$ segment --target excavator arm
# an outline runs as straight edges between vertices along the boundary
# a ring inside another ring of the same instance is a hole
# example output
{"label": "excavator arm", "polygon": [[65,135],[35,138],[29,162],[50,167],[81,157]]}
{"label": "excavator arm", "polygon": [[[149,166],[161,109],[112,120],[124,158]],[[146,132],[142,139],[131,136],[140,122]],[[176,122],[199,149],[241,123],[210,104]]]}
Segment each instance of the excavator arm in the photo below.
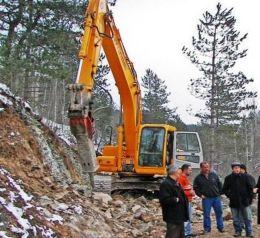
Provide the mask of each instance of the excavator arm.
{"label": "excavator arm", "polygon": [[90,0],[85,14],[84,29],[81,46],[79,53],[80,62],[76,82],[68,86],[70,93],[70,99],[69,114],[71,130],[78,142],[79,152],[83,168],[86,172],[95,172],[98,168],[92,142],[93,128],[94,120],[92,116],[92,93],[100,52],[102,47],[105,53],[119,91],[123,113],[123,125],[118,128],[118,147],[107,148],[108,154],[106,164],[112,159],[114,161],[123,157],[130,159],[132,164],[133,163],[136,150],[138,134],[138,128],[142,122],[140,88],[134,68],[125,50],[119,31],[116,26],[111,12],[108,7],[106,0]]}

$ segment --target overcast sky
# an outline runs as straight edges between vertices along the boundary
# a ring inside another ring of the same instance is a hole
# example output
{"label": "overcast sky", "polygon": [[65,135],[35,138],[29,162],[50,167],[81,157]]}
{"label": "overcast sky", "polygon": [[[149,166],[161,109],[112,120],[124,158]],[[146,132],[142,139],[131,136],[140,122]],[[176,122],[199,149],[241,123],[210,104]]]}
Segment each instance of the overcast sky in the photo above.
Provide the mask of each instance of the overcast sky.
{"label": "overcast sky", "polygon": [[[260,0],[224,0],[220,1],[210,0],[117,0],[117,4],[112,9],[116,23],[119,29],[125,46],[129,56],[134,65],[140,82],[146,68],[150,68],[157,73],[159,77],[165,81],[169,91],[172,93],[170,99],[170,105],[178,108],[177,111],[185,123],[194,123],[198,119],[187,113],[187,109],[191,107],[195,113],[203,107],[203,103],[191,95],[187,88],[191,78],[195,78],[198,74],[197,68],[182,54],[181,50],[183,45],[190,47],[192,36],[196,34],[196,27],[203,13],[207,10],[214,13],[218,2],[221,2],[223,6],[228,8],[234,7],[233,14],[237,20],[236,27],[242,33],[248,33],[248,38],[244,41],[243,46],[248,48],[248,56],[240,60],[237,69],[242,70],[248,77],[252,77],[256,81],[252,84],[251,88],[260,94],[260,9]],[[257,101],[260,106],[259,96]]]}

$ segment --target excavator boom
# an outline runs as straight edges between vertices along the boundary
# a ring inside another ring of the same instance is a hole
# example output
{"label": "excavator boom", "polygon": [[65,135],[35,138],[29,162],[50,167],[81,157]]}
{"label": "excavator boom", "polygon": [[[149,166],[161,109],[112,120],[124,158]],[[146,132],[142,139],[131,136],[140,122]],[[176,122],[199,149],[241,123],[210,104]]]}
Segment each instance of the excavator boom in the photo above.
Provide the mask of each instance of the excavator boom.
{"label": "excavator boom", "polygon": [[[80,147],[79,149],[83,162],[87,157],[90,162],[86,164],[85,169],[89,172],[93,172],[97,170],[94,160],[94,156],[87,152],[93,146],[89,140],[92,136],[93,132],[93,123],[91,103],[92,93],[101,47],[102,47],[105,53],[118,88],[122,105],[123,115],[123,122],[124,126],[118,129],[119,133],[123,134],[118,142],[121,148],[118,147],[117,151],[114,151],[112,156],[122,157],[122,153],[134,163],[134,158],[136,150],[138,128],[142,121],[141,104],[141,95],[140,88],[133,65],[128,56],[123,45],[119,31],[116,26],[111,12],[108,7],[106,0],[90,0],[85,15],[84,30],[81,47],[79,53],[80,62],[77,76],[76,83],[68,87],[71,93],[69,112],[70,123],[71,129],[77,140]],[[121,149],[124,145],[124,151]]]}

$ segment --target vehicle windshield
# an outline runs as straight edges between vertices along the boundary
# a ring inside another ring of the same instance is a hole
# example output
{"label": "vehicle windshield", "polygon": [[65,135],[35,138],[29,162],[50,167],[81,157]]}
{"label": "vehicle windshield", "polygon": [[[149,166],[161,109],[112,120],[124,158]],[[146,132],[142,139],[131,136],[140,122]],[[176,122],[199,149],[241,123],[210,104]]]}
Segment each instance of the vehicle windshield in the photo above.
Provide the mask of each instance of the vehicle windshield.
{"label": "vehicle windshield", "polygon": [[165,132],[164,128],[159,128],[147,127],[142,129],[142,133],[141,138],[139,152],[139,166],[152,167],[159,167],[163,166],[163,158],[164,142]]}
{"label": "vehicle windshield", "polygon": [[195,152],[199,153],[200,152],[200,148],[198,139],[196,134],[194,133],[179,133],[177,134],[176,143],[176,148],[177,152]]}

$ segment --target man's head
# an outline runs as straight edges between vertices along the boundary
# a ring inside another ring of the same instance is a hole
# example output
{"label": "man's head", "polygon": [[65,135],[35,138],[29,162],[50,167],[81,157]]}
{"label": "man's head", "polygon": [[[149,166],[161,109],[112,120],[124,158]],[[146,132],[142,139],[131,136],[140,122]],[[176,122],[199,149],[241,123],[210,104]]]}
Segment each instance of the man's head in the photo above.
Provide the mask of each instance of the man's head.
{"label": "man's head", "polygon": [[177,180],[178,180],[181,174],[181,170],[176,166],[172,164],[170,166],[169,164],[168,170],[168,174],[172,179]]}
{"label": "man's head", "polygon": [[240,167],[240,173],[244,173],[242,174],[247,173],[247,168],[245,164],[241,164]]}
{"label": "man's head", "polygon": [[238,162],[234,162],[231,164],[232,172],[235,174],[239,174],[241,171],[241,164]]}
{"label": "man's head", "polygon": [[204,161],[200,163],[200,170],[202,174],[209,174],[210,172],[210,167],[208,162]]}
{"label": "man's head", "polygon": [[181,168],[183,174],[187,175],[185,176],[190,176],[192,172],[192,168],[190,164],[183,164]]}

